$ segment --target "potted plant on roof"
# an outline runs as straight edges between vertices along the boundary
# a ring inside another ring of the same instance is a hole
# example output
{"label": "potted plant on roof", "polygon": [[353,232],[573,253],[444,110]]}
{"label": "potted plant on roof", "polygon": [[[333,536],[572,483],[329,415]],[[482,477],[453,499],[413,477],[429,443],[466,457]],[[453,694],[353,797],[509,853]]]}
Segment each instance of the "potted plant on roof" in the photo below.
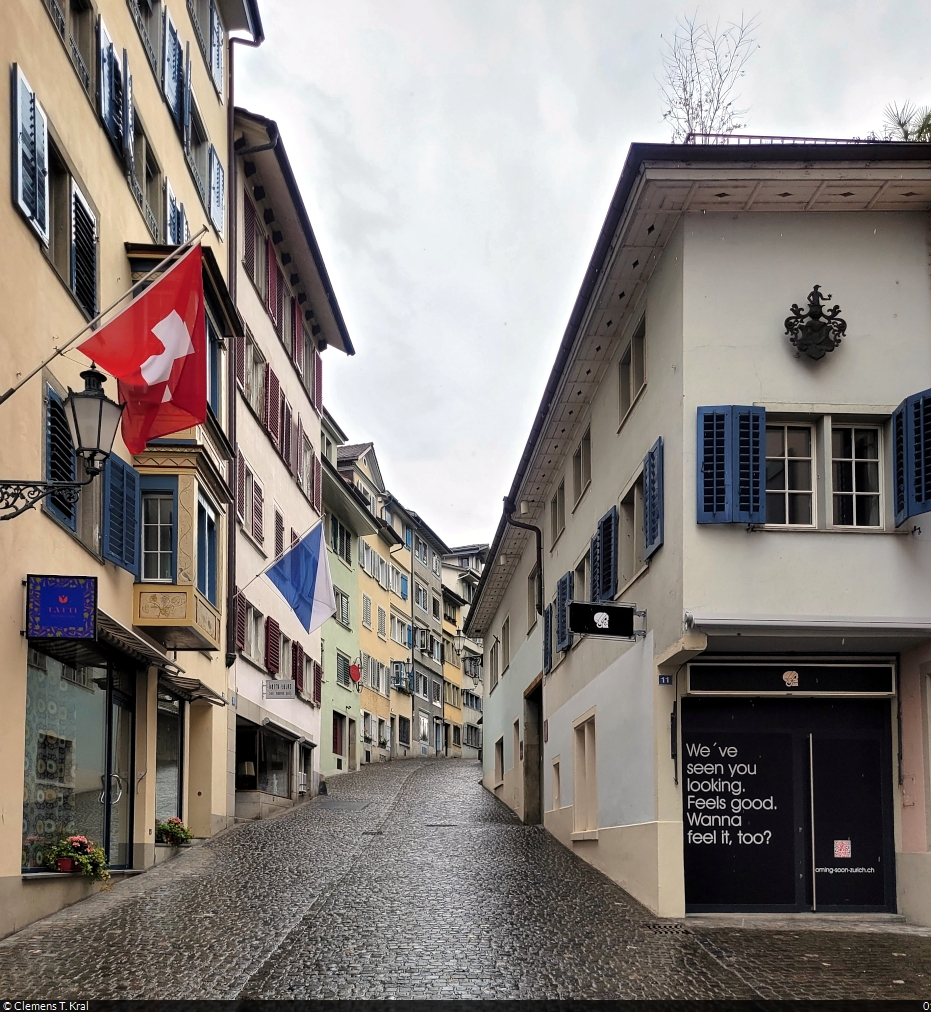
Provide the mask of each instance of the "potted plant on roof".
{"label": "potted plant on roof", "polygon": [[156,842],[169,844],[174,847],[178,847],[191,841],[194,834],[189,828],[185,826],[179,817],[171,817],[164,821],[156,820]]}
{"label": "potted plant on roof", "polygon": [[98,847],[89,839],[81,835],[73,835],[60,839],[47,853],[47,862],[49,867],[60,872],[71,873],[81,872],[85,876],[97,881],[107,883],[110,879],[107,857],[102,847]]}

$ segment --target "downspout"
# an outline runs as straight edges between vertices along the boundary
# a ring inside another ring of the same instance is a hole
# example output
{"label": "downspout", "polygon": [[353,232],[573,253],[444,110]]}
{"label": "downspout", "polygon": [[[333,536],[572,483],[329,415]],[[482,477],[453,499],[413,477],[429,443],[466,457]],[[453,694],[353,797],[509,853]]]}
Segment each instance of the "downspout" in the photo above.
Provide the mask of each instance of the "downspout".
{"label": "downspout", "polygon": [[[230,38],[228,45],[228,92],[227,113],[229,194],[228,247],[227,287],[234,305],[237,305],[238,256],[238,186],[237,155],[234,142],[235,118],[234,83],[234,43],[257,49],[265,39],[261,31],[254,39]],[[227,589],[226,668],[232,667],[236,659],[236,567],[237,527],[235,517],[235,504],[238,486],[238,456],[234,459],[232,490],[234,506],[227,528]],[[236,348],[228,358],[228,435],[235,452],[237,446],[237,411]]]}
{"label": "downspout", "polygon": [[504,503],[504,516],[506,524],[534,532],[536,539],[536,563],[537,581],[536,608],[538,615],[543,616],[543,559],[542,532],[539,527],[512,519],[515,508],[514,503],[505,496]]}

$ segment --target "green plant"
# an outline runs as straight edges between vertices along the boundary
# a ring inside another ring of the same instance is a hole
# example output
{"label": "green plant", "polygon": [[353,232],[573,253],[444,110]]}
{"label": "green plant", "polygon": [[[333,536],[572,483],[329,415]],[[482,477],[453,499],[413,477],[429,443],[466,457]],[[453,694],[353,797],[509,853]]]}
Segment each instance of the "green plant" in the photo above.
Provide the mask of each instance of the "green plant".
{"label": "green plant", "polygon": [[70,858],[76,867],[86,876],[96,881],[108,883],[110,879],[107,857],[102,847],[95,846],[93,842],[81,835],[73,835],[59,839],[46,853],[47,864],[51,868],[56,868],[58,858]]}
{"label": "green plant", "polygon": [[931,141],[931,107],[917,107],[907,100],[900,108],[894,102],[887,106],[884,112],[884,135],[886,139],[910,142],[926,142]]}
{"label": "green plant", "polygon": [[192,840],[194,835],[190,829],[185,827],[181,819],[176,817],[172,817],[164,821],[156,820],[156,842],[169,844],[176,847]]}

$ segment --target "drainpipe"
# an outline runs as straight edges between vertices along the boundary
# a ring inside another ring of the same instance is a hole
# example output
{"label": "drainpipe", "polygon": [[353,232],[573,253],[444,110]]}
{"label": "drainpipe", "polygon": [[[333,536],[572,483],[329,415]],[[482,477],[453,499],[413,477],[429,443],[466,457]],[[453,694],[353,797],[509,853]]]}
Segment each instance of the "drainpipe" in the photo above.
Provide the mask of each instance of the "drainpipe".
{"label": "drainpipe", "polygon": [[504,518],[509,525],[534,532],[536,539],[536,560],[537,582],[536,607],[537,613],[542,617],[543,611],[543,563],[542,530],[537,526],[514,520],[512,515],[515,511],[515,504],[505,496],[504,503]]}
{"label": "drainpipe", "polygon": [[[237,156],[234,143],[235,117],[234,84],[234,45],[238,44],[257,49],[265,39],[261,31],[254,39],[230,38],[228,45],[228,96],[227,109],[229,193],[233,197],[227,202],[230,210],[228,224],[228,270],[227,285],[233,304],[237,305],[238,187]],[[238,485],[238,457],[233,462],[233,475],[232,490],[234,505],[227,528],[227,649],[225,660],[227,669],[236,661],[235,635],[236,611],[236,564],[237,530],[235,518],[235,503]],[[228,434],[231,445],[237,448],[237,411],[236,348],[228,358]]]}

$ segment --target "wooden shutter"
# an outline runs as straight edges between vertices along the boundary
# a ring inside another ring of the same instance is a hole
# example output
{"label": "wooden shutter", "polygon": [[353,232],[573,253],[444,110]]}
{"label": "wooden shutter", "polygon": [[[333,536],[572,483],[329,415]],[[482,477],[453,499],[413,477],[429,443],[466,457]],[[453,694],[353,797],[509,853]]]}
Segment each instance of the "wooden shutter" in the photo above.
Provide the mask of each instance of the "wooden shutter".
{"label": "wooden shutter", "polygon": [[548,605],[544,610],[543,635],[543,670],[548,673],[552,668],[552,614],[553,610],[552,605]]}
{"label": "wooden shutter", "polygon": [[217,231],[222,234],[224,227],[225,205],[225,169],[215,148],[212,144],[209,149],[208,170],[210,175],[209,184],[209,199],[208,203],[211,220]]}
{"label": "wooden shutter", "polygon": [[266,361],[264,365],[263,400],[262,422],[266,431],[268,431],[270,423],[271,400],[269,392],[270,374],[271,372],[269,363]]}
{"label": "wooden shutter", "polygon": [[318,413],[322,414],[323,409],[322,388],[322,359],[318,351],[314,347],[313,351],[314,369],[314,382],[313,405]]}
{"label": "wooden shutter", "polygon": [[304,653],[302,645],[295,641],[292,644],[292,677],[296,684],[296,691],[299,693],[304,691]]}
{"label": "wooden shutter", "polygon": [[900,526],[909,516],[909,504],[907,416],[907,401],[903,401],[892,415],[893,468],[894,484],[894,517],[896,527]]}
{"label": "wooden shutter", "polygon": [[292,359],[298,371],[303,375],[304,364],[303,359],[303,349],[304,345],[303,334],[303,328],[300,318],[300,309],[297,299],[292,296],[291,303],[291,351]]}
{"label": "wooden shutter", "polygon": [[599,600],[606,601],[612,600],[617,592],[618,546],[618,511],[616,505],[604,515],[599,522],[598,529],[598,535],[600,543],[600,581]]}
{"label": "wooden shutter", "polygon": [[280,442],[281,398],[280,382],[273,370],[267,367],[266,396],[266,429],[277,447]]}
{"label": "wooden shutter", "polygon": [[242,521],[245,516],[245,465],[241,453],[237,453],[236,464],[236,509],[237,517]]}
{"label": "wooden shutter", "polygon": [[97,314],[97,245],[96,218],[88,203],[74,182],[72,180],[71,206],[72,223],[71,288],[78,302],[90,318]]}
{"label": "wooden shutter", "polygon": [[303,449],[304,439],[304,432],[302,420],[299,415],[296,425],[296,431],[294,440],[295,444],[295,468],[294,470],[297,482],[301,488],[305,488],[304,459],[304,453]]}
{"label": "wooden shutter", "polygon": [[733,425],[734,429],[732,440],[735,472],[731,482],[734,492],[733,521],[743,523],[765,523],[765,408],[736,406],[732,408]]}
{"label": "wooden shutter", "polygon": [[122,55],[122,81],[123,85],[122,100],[122,150],[125,166],[131,177],[135,177],[134,125],[133,82],[129,69],[127,52],[124,48]]}
{"label": "wooden shutter", "polygon": [[281,425],[280,439],[282,456],[292,475],[294,471],[293,462],[293,436],[292,409],[286,398],[282,394]]}
{"label": "wooden shutter", "polygon": [[266,620],[265,651],[265,665],[268,672],[272,674],[278,674],[280,665],[280,628],[277,622],[269,616]]}
{"label": "wooden shutter", "polygon": [[210,1],[210,66],[212,78],[218,92],[222,93],[223,87],[224,53],[223,29],[214,0]]}
{"label": "wooden shutter", "polygon": [[184,48],[182,85],[182,97],[181,120],[183,144],[185,151],[190,155],[192,151],[192,69],[190,53],[190,43],[185,43]]}
{"label": "wooden shutter", "polygon": [[112,453],[105,463],[103,499],[103,538],[102,555],[108,560],[138,577],[139,571],[140,480],[138,472]]}
{"label": "wooden shutter", "polygon": [[[285,315],[285,303],[286,293],[283,272],[275,259],[275,307],[273,315],[279,337],[284,337]],[[274,258],[274,245],[271,249]]]}
{"label": "wooden shutter", "polygon": [[183,52],[176,28],[169,14],[166,6],[164,16],[164,60],[162,72],[162,87],[175,122],[180,126],[182,121],[182,106],[181,95],[183,80]]}
{"label": "wooden shutter", "polygon": [[697,444],[697,523],[731,523],[733,510],[732,495],[732,420],[733,410],[730,406],[698,407]]}
{"label": "wooden shutter", "polygon": [[601,548],[600,529],[592,538],[590,544],[590,557],[589,555],[590,571],[589,599],[592,603],[599,601],[601,596],[601,568],[600,564],[601,556]]}
{"label": "wooden shutter", "polygon": [[47,246],[48,243],[48,209],[47,121],[44,111],[18,66],[15,69],[16,92],[13,146],[14,150],[14,201]]}
{"label": "wooden shutter", "polygon": [[276,558],[280,558],[284,550],[284,522],[282,514],[276,509],[274,514],[275,526],[275,537],[274,546]]}
{"label": "wooden shutter", "polygon": [[292,546],[298,541],[300,536],[297,531],[293,528],[291,528],[290,533],[290,543]]}
{"label": "wooden shutter", "polygon": [[277,325],[277,319],[275,315],[278,303],[277,288],[277,281],[278,271],[274,245],[270,237],[266,237],[266,307],[273,320]]}
{"label": "wooden shutter", "polygon": [[663,451],[663,441],[661,436],[644,458],[643,467],[644,548],[644,559],[648,559],[663,543],[664,533]]}
{"label": "wooden shutter", "polygon": [[313,701],[317,706],[321,706],[322,694],[322,688],[323,670],[321,665],[315,659],[313,662]]}
{"label": "wooden shutter", "polygon": [[319,516],[322,515],[322,467],[320,459],[315,455],[313,459],[314,475],[314,486],[313,505]]}
{"label": "wooden shutter", "polygon": [[256,214],[254,206],[248,197],[244,195],[243,204],[243,261],[246,272],[253,282],[257,282],[256,271]]}
{"label": "wooden shutter", "polygon": [[253,508],[252,535],[260,544],[264,542],[264,507],[263,490],[256,480],[253,483]]}
{"label": "wooden shutter", "polygon": [[573,636],[568,627],[568,604],[573,598],[573,588],[574,574],[570,570],[557,583],[556,614],[556,650],[561,651],[567,650],[572,646]]}
{"label": "wooden shutter", "polygon": [[237,588],[235,596],[235,635],[236,647],[241,650],[245,650],[246,642],[247,602],[242,593]]}
{"label": "wooden shutter", "polygon": [[[64,407],[61,399],[51,387],[47,387],[46,408],[46,480],[50,482],[61,482],[70,483],[76,481],[76,457]],[[58,496],[51,496],[46,499],[45,508],[72,530],[76,530],[77,520],[77,504],[69,502]]]}

